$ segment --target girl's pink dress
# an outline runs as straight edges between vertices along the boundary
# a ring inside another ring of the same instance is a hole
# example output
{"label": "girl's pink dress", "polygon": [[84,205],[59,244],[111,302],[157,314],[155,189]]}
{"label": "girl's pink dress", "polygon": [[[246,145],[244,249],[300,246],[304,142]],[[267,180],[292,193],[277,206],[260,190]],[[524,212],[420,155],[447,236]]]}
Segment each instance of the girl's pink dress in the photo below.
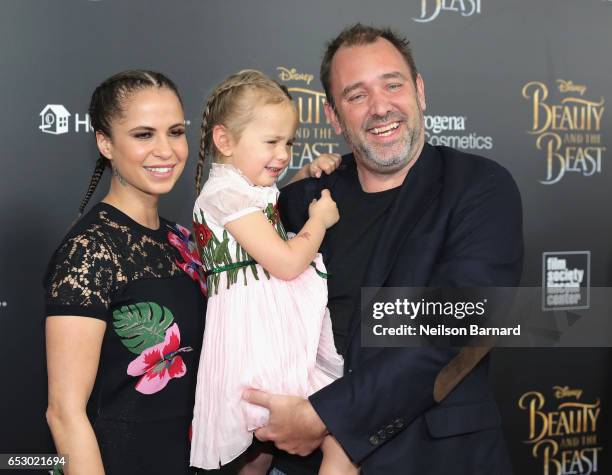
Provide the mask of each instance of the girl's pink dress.
{"label": "girl's pink dress", "polygon": [[208,301],[203,345],[200,359],[192,431],[191,466],[213,469],[232,461],[247,449],[252,442],[253,430],[267,424],[268,410],[244,402],[240,397],[245,389],[254,388],[277,394],[306,397],[342,375],[343,363],[335,348],[327,304],[327,288],[321,256],[317,255],[314,264],[293,280],[285,281],[270,275],[246,253],[223,225],[253,212],[264,213],[283,239],[288,239],[279,218],[276,206],[279,191],[276,186],[267,187],[255,186],[235,168],[230,165],[213,164],[210,176],[196,202],[194,213],[194,225],[202,262],[208,273]]}

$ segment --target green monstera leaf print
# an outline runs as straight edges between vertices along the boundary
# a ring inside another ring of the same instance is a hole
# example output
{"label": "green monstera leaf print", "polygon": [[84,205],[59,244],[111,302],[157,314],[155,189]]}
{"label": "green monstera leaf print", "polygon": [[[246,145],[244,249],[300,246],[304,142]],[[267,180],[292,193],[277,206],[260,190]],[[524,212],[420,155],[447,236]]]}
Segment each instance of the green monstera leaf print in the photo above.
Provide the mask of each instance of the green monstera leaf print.
{"label": "green monstera leaf print", "polygon": [[167,308],[159,305],[153,302],[142,302],[122,307],[113,312],[113,326],[115,331],[120,338],[122,342],[132,353],[139,354],[144,350],[164,341],[167,328],[171,325],[174,320],[172,312]]}

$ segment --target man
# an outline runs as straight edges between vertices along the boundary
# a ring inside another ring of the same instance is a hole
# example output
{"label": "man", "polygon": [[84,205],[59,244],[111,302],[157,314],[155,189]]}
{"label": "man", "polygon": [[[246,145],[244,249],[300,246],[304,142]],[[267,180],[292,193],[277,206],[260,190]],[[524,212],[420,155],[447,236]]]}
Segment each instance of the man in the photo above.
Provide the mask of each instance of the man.
{"label": "man", "polygon": [[391,32],[358,24],[345,30],[329,44],[321,68],[321,80],[327,96],[326,115],[337,133],[342,133],[353,153],[344,157],[341,168],[329,177],[299,182],[284,189],[280,204],[285,224],[291,230],[298,230],[306,218],[308,203],[327,187],[339,206],[340,222],[328,231],[322,250],[329,273],[329,302],[337,346],[345,356],[345,376],[305,400],[250,390],[244,395],[247,400],[270,408],[270,424],[256,432],[258,439],[273,440],[280,449],[305,456],[317,447],[325,435],[331,433],[364,474],[505,475],[511,470],[500,426],[500,416],[487,382],[489,358],[485,357],[441,403],[434,402],[434,384],[441,369],[458,353],[454,349],[367,348],[360,345],[360,287],[458,287],[517,286],[522,266],[522,218],[519,192],[509,173],[495,162],[445,147],[433,147],[425,143],[423,112],[426,108],[424,83],[416,68],[407,41]]}

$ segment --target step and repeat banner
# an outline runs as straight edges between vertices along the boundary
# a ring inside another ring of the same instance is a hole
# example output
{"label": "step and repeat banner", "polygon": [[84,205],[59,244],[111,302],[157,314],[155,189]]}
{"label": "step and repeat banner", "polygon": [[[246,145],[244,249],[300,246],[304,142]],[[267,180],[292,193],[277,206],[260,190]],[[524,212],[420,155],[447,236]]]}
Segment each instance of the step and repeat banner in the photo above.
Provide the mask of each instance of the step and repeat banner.
{"label": "step and repeat banner", "polygon": [[[288,87],[298,105],[300,122],[290,167],[283,180],[320,153],[348,151],[341,137],[335,135],[323,112],[324,96],[317,72],[325,43],[346,26],[356,22],[391,27],[408,37],[425,84],[427,141],[434,145],[446,145],[494,159],[511,171],[522,193],[526,254],[522,286],[543,286],[542,313],[571,326],[572,309],[589,312],[591,288],[612,285],[612,222],[609,207],[612,202],[612,115],[607,106],[612,99],[612,0],[379,0],[375,2],[340,0],[222,0],[64,0],[4,0],[0,5],[0,127],[2,167],[0,174],[0,259],[0,347],[2,363],[0,453],[51,453],[53,449],[45,421],[46,393],[42,276],[50,255],[75,217],[98,155],[86,108],[92,91],[104,78],[124,69],[143,68],[161,71],[176,81],[184,100],[191,160],[176,188],[160,202],[164,216],[190,224],[202,102],[215,84],[230,74],[244,68],[260,69]],[[502,412],[504,428],[517,475],[583,475],[612,473],[612,382],[612,350],[605,348],[499,349],[493,352],[491,380]],[[107,182],[103,181],[92,202],[100,199]]]}

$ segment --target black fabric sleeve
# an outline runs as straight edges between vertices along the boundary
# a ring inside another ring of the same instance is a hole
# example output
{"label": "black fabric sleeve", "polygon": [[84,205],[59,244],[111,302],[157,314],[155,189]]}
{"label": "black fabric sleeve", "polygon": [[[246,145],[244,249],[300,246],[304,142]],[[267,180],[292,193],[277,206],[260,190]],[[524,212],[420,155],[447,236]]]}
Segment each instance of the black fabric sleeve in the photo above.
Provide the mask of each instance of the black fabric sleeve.
{"label": "black fabric sleeve", "polygon": [[494,173],[486,176],[459,203],[450,224],[450,229],[444,253],[431,278],[428,286],[437,287],[511,287],[518,286],[521,278],[524,252],[522,205],[520,193],[514,180],[508,171],[498,166]]}
{"label": "black fabric sleeve", "polygon": [[111,300],[115,290],[117,277],[117,270],[116,257],[111,253],[101,237],[93,233],[83,233],[71,237],[62,243],[53,256],[44,279],[46,315],[51,316],[67,315],[84,316],[108,320]]}

